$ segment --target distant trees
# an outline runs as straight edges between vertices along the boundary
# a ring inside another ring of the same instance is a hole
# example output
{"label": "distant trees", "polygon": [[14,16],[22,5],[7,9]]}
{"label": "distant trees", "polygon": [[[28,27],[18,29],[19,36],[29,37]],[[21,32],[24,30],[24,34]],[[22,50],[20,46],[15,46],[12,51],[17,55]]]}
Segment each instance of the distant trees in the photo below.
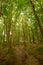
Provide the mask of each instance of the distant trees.
{"label": "distant trees", "polygon": [[[26,46],[27,42],[28,44],[31,43],[37,43],[43,40],[43,11],[42,13],[43,9],[43,1],[41,0],[42,1],[37,0],[39,1],[35,1],[29,0],[30,1],[26,0],[27,1],[23,0],[19,0],[13,1],[15,0],[11,0],[7,1],[9,0],[3,0],[5,1],[1,0],[0,3],[0,32],[1,30],[0,35],[0,42],[1,44],[3,39],[3,43],[8,43],[6,44],[10,46],[10,47],[14,44],[15,46],[16,43],[19,44],[21,39],[22,39],[22,44],[23,42]],[[3,34],[3,29],[4,31],[4,37]],[[3,26],[4,24],[4,28]]]}

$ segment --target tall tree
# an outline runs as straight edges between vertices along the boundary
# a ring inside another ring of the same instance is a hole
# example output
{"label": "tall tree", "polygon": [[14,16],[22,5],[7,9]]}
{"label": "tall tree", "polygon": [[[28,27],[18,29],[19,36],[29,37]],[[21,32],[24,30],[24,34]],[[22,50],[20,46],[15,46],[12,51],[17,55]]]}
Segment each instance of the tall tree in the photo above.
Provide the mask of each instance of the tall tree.
{"label": "tall tree", "polygon": [[40,22],[41,22],[39,18],[35,9],[35,8],[34,4],[32,0],[30,0],[30,4],[31,3],[34,14],[35,17],[38,23],[40,30],[40,31],[42,35],[43,38],[43,29]]}

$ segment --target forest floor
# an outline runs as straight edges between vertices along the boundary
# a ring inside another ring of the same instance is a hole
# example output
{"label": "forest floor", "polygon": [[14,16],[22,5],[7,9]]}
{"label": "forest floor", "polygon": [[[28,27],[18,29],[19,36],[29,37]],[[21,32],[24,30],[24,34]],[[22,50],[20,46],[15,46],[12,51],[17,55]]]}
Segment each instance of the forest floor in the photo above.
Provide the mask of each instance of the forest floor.
{"label": "forest floor", "polygon": [[[9,49],[8,47],[2,48],[0,45],[0,65],[43,65],[43,43],[38,43],[40,44],[31,44],[27,45],[27,49],[25,51],[24,49],[24,45],[16,45],[15,48]],[[15,51],[14,52],[14,50],[15,50]]]}
{"label": "forest floor", "polygon": [[28,48],[30,54],[31,54],[38,60],[39,64],[39,65],[43,65],[43,43],[38,43],[40,44],[29,44],[27,48]]}

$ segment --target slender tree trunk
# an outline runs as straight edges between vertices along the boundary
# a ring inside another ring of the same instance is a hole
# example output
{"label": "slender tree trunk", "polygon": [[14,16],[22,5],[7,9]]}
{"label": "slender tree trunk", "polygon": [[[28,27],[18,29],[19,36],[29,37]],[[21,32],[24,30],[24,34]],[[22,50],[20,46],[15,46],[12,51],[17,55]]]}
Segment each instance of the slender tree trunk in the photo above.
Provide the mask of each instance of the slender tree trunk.
{"label": "slender tree trunk", "polygon": [[3,16],[2,7],[2,0],[0,0],[0,17]]}
{"label": "slender tree trunk", "polygon": [[32,42],[35,43],[34,32],[32,28],[31,27],[32,33]]}
{"label": "slender tree trunk", "polygon": [[41,22],[39,18],[35,9],[34,2],[33,4],[32,0],[30,0],[30,2],[32,6],[34,14],[35,17],[39,26],[41,34],[42,34],[42,39],[43,37],[43,28],[41,27],[41,23],[39,22]]}
{"label": "slender tree trunk", "polygon": [[23,42],[26,49],[26,40],[25,33],[24,26],[25,28],[24,24],[25,24],[23,20],[22,19],[22,23],[23,35]]}
{"label": "slender tree trunk", "polygon": [[11,24],[12,20],[12,12],[11,11],[9,12],[8,21],[6,25],[6,31],[7,39],[7,43],[11,49],[12,46],[11,45],[11,40],[10,36],[11,38],[10,34],[11,30],[10,32],[11,28]]}

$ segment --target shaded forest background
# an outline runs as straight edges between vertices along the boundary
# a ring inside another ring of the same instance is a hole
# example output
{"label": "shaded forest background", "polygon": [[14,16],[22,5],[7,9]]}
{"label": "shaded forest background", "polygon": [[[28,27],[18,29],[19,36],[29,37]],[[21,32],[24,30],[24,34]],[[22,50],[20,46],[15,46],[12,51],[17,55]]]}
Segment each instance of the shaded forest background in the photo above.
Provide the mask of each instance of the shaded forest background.
{"label": "shaded forest background", "polygon": [[[16,65],[19,65],[20,63],[20,59],[19,62],[17,59],[19,59],[19,54],[21,59],[23,57],[24,57],[26,59],[27,57],[27,56],[32,57],[38,60],[38,62],[41,62],[37,64],[36,65],[41,64],[39,65],[43,65],[43,0],[0,0],[0,65],[5,65],[3,64],[8,65],[12,65],[11,62],[11,60],[13,64],[15,63],[13,62],[14,60],[16,55],[17,57],[16,58],[17,62],[18,61],[17,64],[15,64]],[[24,65],[31,65],[31,63],[29,60],[30,64],[27,64],[29,63],[27,61],[28,60],[23,60],[26,62],[27,62],[27,63],[21,63],[21,65],[25,64]],[[25,53],[26,55],[26,58],[25,57]],[[31,57],[30,60],[32,59]],[[21,51],[21,55],[20,53]],[[24,51],[24,55],[23,53]],[[6,62],[5,60],[6,58]],[[36,63],[36,61],[34,62]],[[34,64],[32,64],[34,65],[36,64]],[[16,54],[17,52],[17,55]],[[21,56],[22,54],[22,57]],[[14,56],[14,59],[13,58]]]}

